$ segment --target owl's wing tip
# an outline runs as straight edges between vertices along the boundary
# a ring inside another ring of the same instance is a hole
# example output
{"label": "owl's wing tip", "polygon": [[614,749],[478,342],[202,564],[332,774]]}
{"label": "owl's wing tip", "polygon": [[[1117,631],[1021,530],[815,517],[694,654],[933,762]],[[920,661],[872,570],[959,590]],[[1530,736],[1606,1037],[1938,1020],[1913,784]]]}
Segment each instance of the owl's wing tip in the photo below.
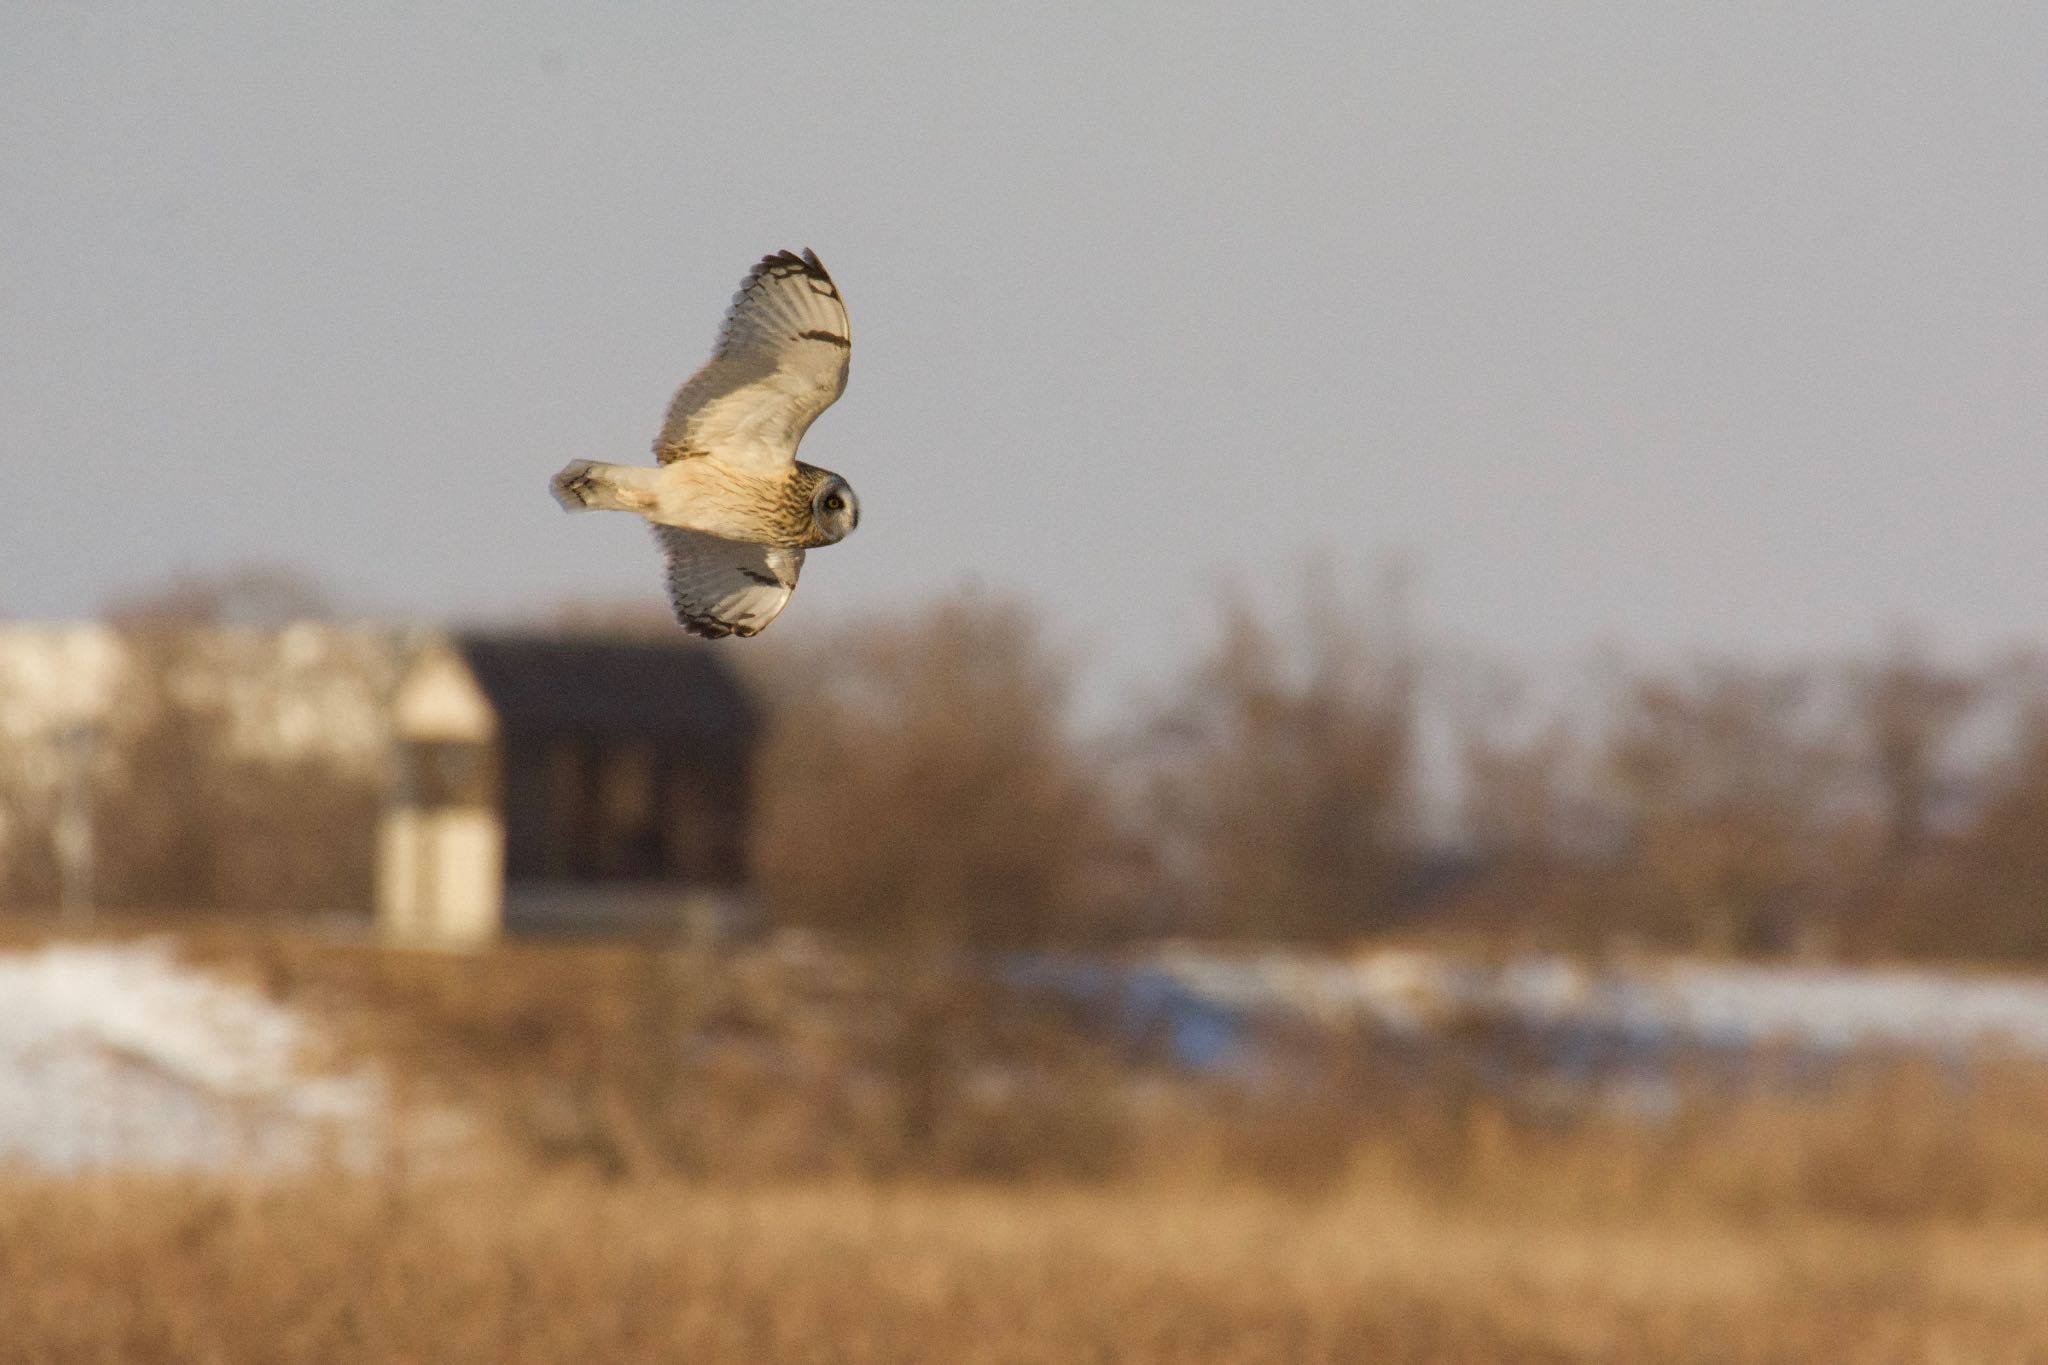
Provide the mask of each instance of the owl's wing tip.
{"label": "owl's wing tip", "polygon": [[677,617],[678,623],[686,634],[701,639],[720,639],[734,634],[734,628],[713,618],[697,618]]}

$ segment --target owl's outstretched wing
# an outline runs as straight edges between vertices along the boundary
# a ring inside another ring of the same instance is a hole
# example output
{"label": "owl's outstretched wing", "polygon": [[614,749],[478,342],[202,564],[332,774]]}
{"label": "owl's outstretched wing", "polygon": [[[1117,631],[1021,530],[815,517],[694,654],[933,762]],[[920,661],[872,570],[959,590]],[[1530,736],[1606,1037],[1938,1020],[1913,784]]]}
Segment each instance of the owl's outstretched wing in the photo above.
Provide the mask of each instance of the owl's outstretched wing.
{"label": "owl's outstretched wing", "polygon": [[706,453],[765,475],[790,470],[798,443],[815,418],[840,396],[846,386],[851,343],[848,318],[837,288],[814,253],[807,249],[801,256],[784,251],[763,258],[745,278],[721,327],[713,357],[684,383],[675,396],[653,450],[662,464]]}
{"label": "owl's outstretched wing", "polygon": [[795,589],[805,552],[742,542],[662,525],[652,526],[667,559],[667,585],[676,620],[690,633],[712,639],[730,635],[751,636],[767,626],[783,608]]}

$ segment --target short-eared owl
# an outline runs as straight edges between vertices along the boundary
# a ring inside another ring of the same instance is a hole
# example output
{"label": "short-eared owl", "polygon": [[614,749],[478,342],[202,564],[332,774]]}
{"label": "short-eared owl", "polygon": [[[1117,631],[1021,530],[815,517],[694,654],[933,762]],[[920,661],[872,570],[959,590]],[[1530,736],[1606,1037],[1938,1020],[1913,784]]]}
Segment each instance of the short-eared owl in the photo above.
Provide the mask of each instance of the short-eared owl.
{"label": "short-eared owl", "polygon": [[810,425],[846,388],[851,343],[848,318],[838,290],[815,254],[806,249],[801,256],[784,251],[763,258],[745,277],[719,332],[713,356],[679,388],[654,447],[658,468],[575,460],[552,479],[553,496],[569,511],[600,509],[636,511],[650,523],[667,557],[667,583],[675,615],[686,630],[705,637],[752,636],[772,622],[793,593],[807,549],[838,543],[859,524],[859,503],[845,478],[795,459],[796,448]]}

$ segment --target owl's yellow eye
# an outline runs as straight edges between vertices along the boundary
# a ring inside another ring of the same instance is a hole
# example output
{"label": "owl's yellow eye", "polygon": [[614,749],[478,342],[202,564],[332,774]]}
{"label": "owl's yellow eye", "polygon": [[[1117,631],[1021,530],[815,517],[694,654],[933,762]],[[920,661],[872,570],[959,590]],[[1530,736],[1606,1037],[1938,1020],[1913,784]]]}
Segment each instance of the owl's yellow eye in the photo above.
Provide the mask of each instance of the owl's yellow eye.
{"label": "owl's yellow eye", "polygon": [[845,504],[843,497],[836,495],[827,498],[824,505],[827,510],[834,511],[844,510]]}

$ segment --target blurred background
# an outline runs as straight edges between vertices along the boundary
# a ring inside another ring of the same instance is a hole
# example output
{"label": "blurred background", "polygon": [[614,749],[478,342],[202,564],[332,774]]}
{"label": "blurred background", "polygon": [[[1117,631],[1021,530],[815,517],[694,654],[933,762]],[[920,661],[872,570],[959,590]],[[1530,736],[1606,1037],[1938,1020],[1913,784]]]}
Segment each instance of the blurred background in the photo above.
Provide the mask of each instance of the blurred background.
{"label": "blurred background", "polygon": [[[2048,1350],[2048,463],[2048,16],[2030,7],[1648,11],[1638,6],[836,8],[230,7],[0,8],[0,397],[13,480],[0,526],[0,1338],[28,1360],[918,1361],[2028,1360]],[[654,546],[623,518],[562,519],[542,484],[568,458],[637,460],[754,258],[809,245],[834,272],[857,336],[850,387],[803,448],[859,488],[866,517],[759,640],[689,643],[669,620]]]}

